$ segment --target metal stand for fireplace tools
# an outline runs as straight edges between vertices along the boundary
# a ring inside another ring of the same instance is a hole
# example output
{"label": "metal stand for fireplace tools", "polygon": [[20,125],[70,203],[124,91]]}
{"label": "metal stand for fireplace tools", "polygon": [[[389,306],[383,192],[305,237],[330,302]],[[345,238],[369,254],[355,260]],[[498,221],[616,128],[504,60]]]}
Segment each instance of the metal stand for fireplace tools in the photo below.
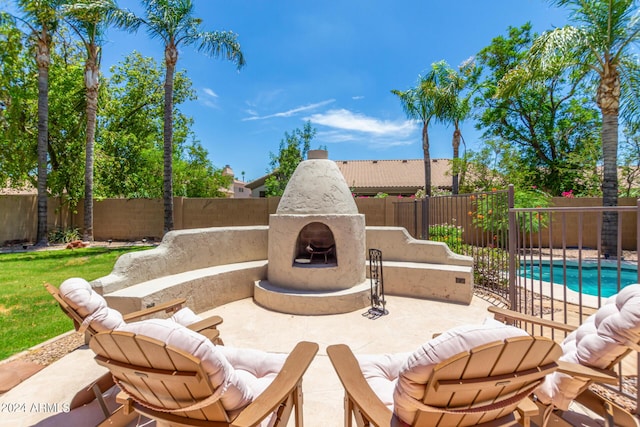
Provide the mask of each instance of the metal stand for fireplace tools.
{"label": "metal stand for fireplace tools", "polygon": [[372,319],[388,314],[388,312],[385,308],[386,302],[384,296],[383,274],[382,257],[382,252],[378,249],[369,249],[369,268],[371,288],[370,295],[371,307],[364,315]]}

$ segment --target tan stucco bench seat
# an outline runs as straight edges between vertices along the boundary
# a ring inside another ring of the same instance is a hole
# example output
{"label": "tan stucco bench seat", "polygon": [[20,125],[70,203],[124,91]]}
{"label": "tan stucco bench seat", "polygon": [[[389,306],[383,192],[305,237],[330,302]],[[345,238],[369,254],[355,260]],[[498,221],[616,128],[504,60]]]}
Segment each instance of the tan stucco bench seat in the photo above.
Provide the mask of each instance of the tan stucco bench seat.
{"label": "tan stucco bench seat", "polygon": [[470,304],[473,296],[473,270],[472,266],[449,264],[423,263],[398,261],[383,261],[383,277],[385,293],[392,295],[416,298],[434,299],[458,303]]}
{"label": "tan stucco bench seat", "polygon": [[208,267],[156,278],[109,293],[104,296],[110,306],[124,313],[142,309],[172,298],[186,298],[188,306],[197,313],[208,310],[223,304],[252,296],[255,282],[266,277],[267,265],[267,260],[259,260]]}

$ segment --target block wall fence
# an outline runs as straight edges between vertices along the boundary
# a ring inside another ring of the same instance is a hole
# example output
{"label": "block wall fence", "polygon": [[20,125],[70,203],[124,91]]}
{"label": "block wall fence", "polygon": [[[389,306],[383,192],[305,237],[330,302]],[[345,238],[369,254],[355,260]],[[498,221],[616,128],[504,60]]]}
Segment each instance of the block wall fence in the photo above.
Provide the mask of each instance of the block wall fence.
{"label": "block wall fence", "polygon": [[[224,226],[269,225],[269,215],[275,213],[280,199],[276,197],[247,199],[193,198],[175,197],[174,202],[174,229],[187,229]],[[158,199],[107,199],[94,201],[94,240],[134,241],[144,239],[160,241],[163,235],[163,201]],[[0,245],[15,243],[35,243],[37,231],[37,195],[0,195]],[[388,198],[355,198],[359,212],[365,215],[366,226],[396,226],[394,203],[413,203],[413,199]],[[71,212],[68,207],[62,206],[58,198],[50,198],[48,205],[48,230],[75,228],[83,229],[83,201],[79,203],[76,212]],[[636,213],[627,213],[623,221],[623,246],[630,250],[635,250],[636,222]],[[553,198],[552,205],[565,207],[588,206],[601,206],[601,198],[572,198]],[[568,217],[565,223],[568,228],[568,235],[578,235],[570,229],[577,228],[579,222]],[[619,198],[619,206],[637,206],[636,198]],[[583,230],[596,230],[595,217],[583,221]],[[596,242],[584,241],[583,246],[595,247]]]}

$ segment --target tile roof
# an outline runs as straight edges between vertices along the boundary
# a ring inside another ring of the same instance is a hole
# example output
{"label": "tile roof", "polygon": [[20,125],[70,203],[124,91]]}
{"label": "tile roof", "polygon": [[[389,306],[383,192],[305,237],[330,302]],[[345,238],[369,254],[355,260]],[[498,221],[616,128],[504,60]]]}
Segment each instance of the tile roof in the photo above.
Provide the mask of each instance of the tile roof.
{"label": "tile roof", "polygon": [[[424,164],[423,159],[410,159],[406,160],[334,160],[345,178],[348,186],[355,189],[360,193],[365,192],[409,192],[413,193],[424,186]],[[431,172],[432,186],[442,188],[450,189],[452,185],[452,179],[450,173],[451,159],[431,159]],[[248,188],[253,189],[263,186],[270,173],[244,185]]]}
{"label": "tile roof", "polygon": [[[386,188],[390,189],[415,188],[422,188],[424,184],[424,163],[422,159],[411,159],[407,160],[335,160],[349,187],[362,188]],[[431,174],[432,186],[446,188],[451,188],[452,180],[450,173],[450,159],[431,159]]]}

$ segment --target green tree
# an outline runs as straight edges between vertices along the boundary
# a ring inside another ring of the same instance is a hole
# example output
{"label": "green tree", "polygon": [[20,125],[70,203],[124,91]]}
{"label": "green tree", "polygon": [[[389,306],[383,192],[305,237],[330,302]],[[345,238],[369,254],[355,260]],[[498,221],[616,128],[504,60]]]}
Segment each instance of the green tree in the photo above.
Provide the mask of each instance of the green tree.
{"label": "green tree", "polygon": [[425,195],[431,197],[431,165],[429,141],[428,128],[429,123],[433,119],[437,112],[435,100],[436,94],[435,76],[432,70],[427,76],[419,76],[417,86],[409,89],[405,91],[395,90],[390,91],[399,98],[403,109],[409,119],[419,120],[422,124],[422,142],[425,176]]}
{"label": "green tree", "polygon": [[[595,98],[602,115],[601,135],[603,158],[603,179],[602,184],[603,206],[618,206],[618,170],[617,166],[619,119],[620,113],[631,122],[636,121],[640,110],[640,98],[637,91],[640,86],[640,64],[637,59],[638,42],[640,38],[640,23],[637,0],[550,0],[550,4],[571,9],[571,19],[576,25],[569,25],[546,32],[537,38],[528,55],[527,62],[506,81],[507,93],[524,80],[546,79],[560,68],[579,74],[586,72],[586,77],[597,83]],[[604,256],[617,256],[617,215],[613,212],[604,212],[603,217],[602,243]]]}
{"label": "green tree", "polygon": [[484,130],[483,138],[515,148],[519,160],[517,169],[509,172],[525,177],[529,185],[536,185],[552,195],[559,195],[564,191],[572,189],[578,194],[593,194],[599,148],[598,130],[600,123],[595,106],[588,98],[586,86],[580,83],[579,74],[556,72],[540,82],[522,81],[511,96],[499,96],[500,84],[521,65],[534,41],[530,23],[517,28],[509,27],[507,36],[500,36],[493,39],[491,44],[480,51],[477,57],[478,63],[483,70],[483,77],[478,86],[477,95],[474,100],[478,113],[478,127]]}
{"label": "green tree", "polygon": [[227,197],[225,190],[229,188],[233,181],[233,177],[223,175],[222,169],[214,167],[209,160],[207,150],[202,147],[200,143],[194,140],[192,143],[186,146],[182,157],[177,161],[174,174],[176,185],[176,193],[188,197]]}
{"label": "green tree", "polygon": [[[98,113],[99,125],[96,140],[96,197],[163,198],[162,166],[163,150],[162,140],[163,124],[162,118],[163,104],[163,94],[162,90],[163,70],[153,59],[134,52],[126,57],[123,61],[110,69],[111,75],[101,86],[101,98]],[[173,178],[176,195],[191,197],[221,197],[225,195],[219,189],[229,187],[229,177],[223,177],[220,169],[215,168],[208,159],[208,153],[194,138],[191,128],[193,120],[182,113],[179,108],[181,104],[196,97],[185,71],[175,74],[174,89],[174,127]]]}
{"label": "green tree", "polygon": [[[57,32],[57,42],[50,52],[47,84],[52,94],[47,103],[47,193],[61,198],[73,208],[82,196],[81,180],[84,168],[78,167],[78,154],[83,151],[84,124],[82,79],[81,52],[76,42],[70,39],[67,31],[62,25]],[[36,187],[38,178],[37,127],[37,82],[30,76],[37,75],[37,69],[27,46],[19,43],[19,34],[16,30],[7,34],[16,37],[16,44],[6,44],[13,40],[10,36],[5,43],[0,42],[0,49],[3,53],[1,95],[6,108],[0,115],[1,127],[0,138],[0,169],[3,183],[8,180],[15,186],[23,186],[28,183]]]}
{"label": "green tree", "polygon": [[164,210],[164,233],[173,229],[173,128],[173,92],[175,68],[178,60],[178,46],[184,46],[195,45],[196,49],[217,58],[222,57],[233,62],[240,70],[246,63],[235,34],[228,31],[207,32],[200,29],[202,20],[193,16],[193,5],[191,0],[143,0],[145,18],[138,18],[136,23],[130,27],[134,31],[141,25],[145,27],[151,37],[160,38],[164,45],[164,58],[166,69],[164,85],[164,159],[163,188]]}
{"label": "green tree", "polygon": [[152,58],[144,57],[139,52],[132,52],[121,62],[111,67],[110,71],[111,77],[103,82],[100,93],[101,98],[98,111],[98,123],[100,123],[96,138],[96,198],[111,197],[162,197],[162,155],[158,155],[162,150],[162,70]]}
{"label": "green tree", "polygon": [[436,117],[440,122],[453,124],[454,128],[452,141],[453,155],[452,194],[459,194],[459,172],[461,168],[459,157],[459,150],[462,137],[460,126],[461,122],[468,118],[471,112],[471,104],[472,90],[466,90],[474,85],[478,75],[478,69],[472,60],[467,60],[460,65],[457,71],[452,68],[444,60],[433,64],[432,68],[436,78],[436,89],[438,95],[436,99]]}
{"label": "green tree", "polygon": [[37,81],[31,77],[37,74],[34,61],[25,46],[26,42],[22,32],[17,28],[14,21],[7,18],[0,26],[0,185],[7,187],[24,187],[27,183],[37,187],[37,176],[33,173],[36,168],[37,162]]}
{"label": "green tree", "polygon": [[23,15],[19,17],[15,16],[11,17],[4,12],[0,18],[3,22],[11,18],[19,21],[26,26],[34,47],[34,53],[38,71],[38,127],[37,144],[38,164],[37,195],[38,212],[37,245],[47,245],[47,175],[48,159],[47,154],[48,132],[48,122],[49,68],[51,60],[51,52],[53,37],[59,23],[59,10],[62,0],[17,0],[17,4]]}
{"label": "green tree", "polygon": [[311,141],[314,137],[316,133],[316,129],[311,127],[311,123],[307,121],[302,129],[295,129],[290,135],[287,131],[280,143],[278,154],[270,153],[270,163],[271,169],[270,174],[265,183],[267,197],[280,196],[283,194],[289,180],[300,162],[304,160],[310,148]]}
{"label": "green tree", "polygon": [[49,85],[52,96],[48,100],[49,119],[48,136],[48,149],[49,165],[47,185],[50,194],[58,197],[74,211],[83,195],[83,183],[84,169],[79,157],[83,152],[86,127],[86,117],[84,113],[85,98],[84,93],[82,57],[82,48],[76,41],[71,39],[65,28],[61,27],[58,31],[57,44],[51,52],[51,64],[49,68]]}
{"label": "green tree", "polygon": [[84,81],[86,93],[86,136],[85,159],[84,188],[84,218],[83,239],[87,241],[93,241],[93,196],[94,174],[94,150],[98,101],[98,93],[100,82],[100,63],[102,43],[102,38],[109,24],[112,20],[113,14],[117,7],[113,0],[77,0],[66,5],[62,9],[68,23],[82,42],[86,52],[86,57],[84,69]]}
{"label": "green tree", "polygon": [[640,181],[640,124],[636,123],[635,125],[627,126],[624,130],[624,139],[621,144],[621,154],[620,158],[621,166],[621,179],[624,186],[620,193],[624,197],[640,197],[640,189],[638,185]]}

